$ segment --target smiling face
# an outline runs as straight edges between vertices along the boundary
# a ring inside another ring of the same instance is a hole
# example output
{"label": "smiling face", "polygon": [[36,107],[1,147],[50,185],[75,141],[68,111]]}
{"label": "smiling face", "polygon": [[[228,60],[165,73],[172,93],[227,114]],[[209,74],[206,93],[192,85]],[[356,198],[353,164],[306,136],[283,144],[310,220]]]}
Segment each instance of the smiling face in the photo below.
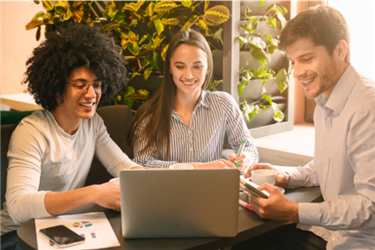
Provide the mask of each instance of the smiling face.
{"label": "smiling face", "polygon": [[207,72],[208,67],[207,58],[207,53],[198,47],[182,44],[174,51],[170,60],[170,73],[172,74],[173,80],[176,86],[177,97],[189,96],[198,99],[201,93],[201,88],[205,80]]}
{"label": "smiling face", "polygon": [[59,106],[52,112],[55,116],[60,124],[58,117],[67,117],[73,124],[80,123],[82,119],[88,119],[92,118],[95,113],[98,104],[100,99],[101,95],[96,93],[92,85],[90,85],[88,91],[84,94],[79,94],[72,83],[78,80],[83,80],[92,83],[100,79],[94,74],[88,68],[84,67],[76,68],[71,72],[69,79],[69,83],[65,87],[64,98],[64,102],[59,104]]}
{"label": "smiling face", "polygon": [[[347,64],[343,60],[343,53],[346,55],[346,44],[342,44],[343,41],[339,43],[331,56],[325,47],[321,45],[316,47],[311,40],[306,38],[301,38],[286,48],[286,56],[290,61],[294,68],[294,76],[302,85],[304,89],[305,95],[308,99],[314,99],[318,96],[323,93],[327,96],[331,94],[342,74],[343,64]],[[345,45],[345,53],[343,50]]]}

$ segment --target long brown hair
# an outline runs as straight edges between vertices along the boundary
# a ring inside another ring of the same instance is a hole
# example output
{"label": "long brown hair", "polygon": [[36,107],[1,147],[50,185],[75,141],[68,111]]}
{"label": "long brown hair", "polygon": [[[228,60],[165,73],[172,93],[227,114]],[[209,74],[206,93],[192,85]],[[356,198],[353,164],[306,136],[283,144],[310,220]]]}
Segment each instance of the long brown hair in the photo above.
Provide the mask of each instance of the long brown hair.
{"label": "long brown hair", "polygon": [[162,83],[157,92],[146,102],[138,109],[132,121],[128,136],[128,140],[132,146],[139,138],[135,134],[138,127],[144,120],[148,120],[141,135],[147,140],[147,144],[145,146],[140,152],[142,155],[154,142],[156,145],[154,153],[158,152],[162,147],[168,158],[170,143],[170,125],[173,108],[176,98],[176,86],[173,80],[172,74],[170,72],[170,60],[175,50],[182,44],[198,47],[207,53],[207,61],[208,67],[206,77],[201,89],[206,89],[212,76],[213,68],[213,64],[211,50],[204,36],[199,32],[192,30],[182,30],[175,35],[172,39],[167,50],[166,57],[164,64],[164,75]]}

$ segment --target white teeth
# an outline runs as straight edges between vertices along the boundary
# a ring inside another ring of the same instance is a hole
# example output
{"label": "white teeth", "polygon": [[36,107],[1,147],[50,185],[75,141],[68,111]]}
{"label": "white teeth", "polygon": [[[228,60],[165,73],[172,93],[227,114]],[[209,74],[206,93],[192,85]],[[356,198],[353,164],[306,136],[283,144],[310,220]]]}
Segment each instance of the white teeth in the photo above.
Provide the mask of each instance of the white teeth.
{"label": "white teeth", "polygon": [[89,107],[93,106],[94,103],[80,103],[81,106]]}
{"label": "white teeth", "polygon": [[188,85],[193,85],[195,82],[196,81],[190,82],[181,81],[185,84]]}
{"label": "white teeth", "polygon": [[303,81],[299,80],[301,83],[306,84],[307,84],[311,82],[315,79],[315,77],[307,81]]}

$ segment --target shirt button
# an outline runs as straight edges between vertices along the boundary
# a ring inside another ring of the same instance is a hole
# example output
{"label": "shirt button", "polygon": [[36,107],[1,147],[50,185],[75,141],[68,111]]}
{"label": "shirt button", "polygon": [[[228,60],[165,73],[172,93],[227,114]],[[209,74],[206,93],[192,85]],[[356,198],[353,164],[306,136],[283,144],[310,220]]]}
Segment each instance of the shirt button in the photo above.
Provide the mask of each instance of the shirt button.
{"label": "shirt button", "polygon": [[328,148],[328,144],[327,145],[326,143],[325,148]]}
{"label": "shirt button", "polygon": [[332,236],[332,240],[335,240],[334,236],[333,238]]}

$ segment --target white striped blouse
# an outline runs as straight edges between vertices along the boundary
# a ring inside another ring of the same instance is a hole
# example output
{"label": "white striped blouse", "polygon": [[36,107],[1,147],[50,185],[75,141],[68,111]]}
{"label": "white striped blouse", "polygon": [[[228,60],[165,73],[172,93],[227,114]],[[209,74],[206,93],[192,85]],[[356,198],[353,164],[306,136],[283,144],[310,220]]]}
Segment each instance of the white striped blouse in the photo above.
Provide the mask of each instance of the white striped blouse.
{"label": "white striped blouse", "polygon": [[155,154],[152,153],[156,146],[155,144],[151,147],[147,149],[145,153],[139,154],[140,150],[146,145],[146,138],[142,138],[144,126],[141,124],[136,131],[137,140],[134,146],[134,161],[144,167],[157,168],[167,168],[171,165],[176,163],[203,162],[210,162],[222,158],[222,153],[225,135],[227,133],[228,141],[234,151],[237,152],[243,139],[246,143],[243,152],[246,156],[251,164],[259,161],[257,149],[246,125],[241,112],[237,104],[232,96],[225,92],[215,91],[217,92],[202,91],[201,97],[194,110],[191,118],[189,128],[184,124],[177,112],[173,111],[171,119],[170,146],[169,156],[167,158],[163,149],[161,149]]}

